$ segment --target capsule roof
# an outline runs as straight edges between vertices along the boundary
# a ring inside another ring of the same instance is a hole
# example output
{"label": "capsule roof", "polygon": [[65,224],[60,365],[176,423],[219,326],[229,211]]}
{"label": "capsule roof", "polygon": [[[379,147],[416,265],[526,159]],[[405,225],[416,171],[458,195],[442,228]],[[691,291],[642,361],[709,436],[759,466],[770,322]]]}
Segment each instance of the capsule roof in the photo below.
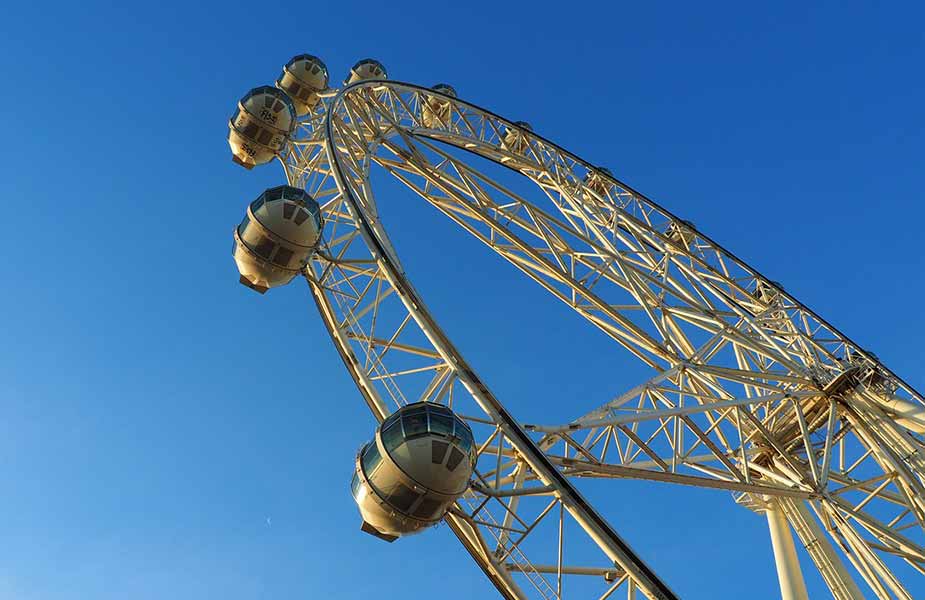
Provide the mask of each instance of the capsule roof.
{"label": "capsule roof", "polygon": [[[369,78],[376,79],[387,79],[388,77],[386,68],[377,60],[370,58],[365,58],[358,61],[353,66],[350,71],[351,74],[356,74],[360,77],[365,79]],[[345,84],[350,81],[351,77],[349,74],[345,80]],[[367,75],[361,75],[361,71],[366,71]]]}
{"label": "capsule roof", "polygon": [[[324,74],[325,80],[328,80],[328,71],[324,62],[319,58],[313,55],[307,54],[299,54],[290,59],[286,64],[285,68],[290,68],[300,62],[307,62],[312,67],[317,67],[320,72]],[[317,74],[317,71],[313,71],[314,74]]]}
{"label": "capsule roof", "polygon": [[386,72],[385,68],[380,61],[372,58],[365,58],[357,61],[351,69],[357,69],[365,65],[371,65],[376,67],[384,73]]}
{"label": "capsule roof", "polygon": [[[250,211],[258,221],[262,221],[261,215],[266,215],[266,212],[257,212],[266,204],[283,200],[290,202],[306,209],[308,214],[299,218],[299,212],[295,213],[294,222],[297,226],[301,226],[305,219],[309,214],[314,221],[318,231],[323,230],[323,221],[319,204],[305,190],[292,186],[282,185],[266,189],[257,199],[250,204]],[[282,214],[286,215],[285,208]]]}
{"label": "capsule roof", "polygon": [[314,212],[320,212],[319,204],[303,189],[287,185],[282,185],[266,189],[251,205],[253,211],[257,209],[263,202],[268,202],[283,199],[294,202]]}
{"label": "capsule roof", "polygon": [[[382,423],[381,429],[386,429],[392,423],[404,417],[412,418],[416,415],[428,414],[437,416],[437,420],[429,426],[429,432],[459,438],[461,444],[467,451],[472,447],[474,438],[471,429],[467,423],[454,414],[452,410],[443,405],[432,402],[423,401],[406,405],[393,413]],[[451,418],[456,427],[452,430],[447,430],[445,425],[439,426],[435,423],[439,422],[448,424]],[[406,428],[405,438],[413,437],[412,428]],[[420,433],[428,433],[428,426],[425,421]],[[414,427],[413,431],[417,431],[418,427]]]}
{"label": "capsule roof", "polygon": [[252,211],[256,211],[264,202],[271,202],[279,200],[287,200],[308,209],[312,214],[320,217],[320,205],[304,190],[296,187],[285,185],[268,188],[251,204]]}
{"label": "capsule roof", "polygon": [[[286,107],[288,107],[293,115],[295,115],[295,108],[289,96],[282,91],[273,86],[265,85],[251,89],[240,101],[241,105],[246,105],[247,101],[255,97],[263,94],[272,96]],[[274,112],[279,112],[283,107],[272,106]]]}

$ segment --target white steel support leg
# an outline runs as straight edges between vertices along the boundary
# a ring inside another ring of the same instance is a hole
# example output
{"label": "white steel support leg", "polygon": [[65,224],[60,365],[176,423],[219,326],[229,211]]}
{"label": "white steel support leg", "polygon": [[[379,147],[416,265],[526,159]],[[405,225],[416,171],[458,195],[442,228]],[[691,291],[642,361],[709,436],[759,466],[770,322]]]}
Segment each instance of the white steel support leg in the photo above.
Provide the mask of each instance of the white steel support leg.
{"label": "white steel support leg", "polygon": [[770,499],[766,513],[771,537],[782,600],[808,600],[808,596],[798,559],[793,539],[788,522],[776,499]]}
{"label": "white steel support leg", "polygon": [[809,554],[814,561],[836,600],[863,600],[864,596],[840,559],[831,543],[817,521],[810,512],[805,501],[781,500],[782,506],[788,515],[788,519],[793,525],[794,530]]}

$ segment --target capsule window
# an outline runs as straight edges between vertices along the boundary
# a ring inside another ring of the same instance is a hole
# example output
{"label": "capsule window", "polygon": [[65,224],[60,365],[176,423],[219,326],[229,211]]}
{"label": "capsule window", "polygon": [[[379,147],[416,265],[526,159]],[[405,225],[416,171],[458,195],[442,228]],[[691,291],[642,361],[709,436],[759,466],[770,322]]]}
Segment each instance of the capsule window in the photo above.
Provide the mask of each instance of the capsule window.
{"label": "capsule window", "polygon": [[471,430],[469,428],[462,420],[455,418],[455,434],[459,444],[466,453],[471,449],[473,442]]}
{"label": "capsule window", "polygon": [[275,99],[270,95],[266,95],[264,101],[264,107],[269,109],[273,106]]}
{"label": "capsule window", "polygon": [[239,236],[243,236],[246,229],[249,224],[250,220],[248,216],[246,214],[244,218],[238,227],[238,230]]}
{"label": "capsule window", "polygon": [[430,413],[430,431],[437,434],[448,437],[452,436],[453,432],[453,423],[452,418],[448,415],[432,412]]}
{"label": "capsule window", "polygon": [[261,130],[257,138],[257,142],[263,145],[268,145],[272,139],[273,135],[271,131],[265,129]]}
{"label": "capsule window", "polygon": [[351,482],[351,492],[354,499],[358,498],[361,485],[360,480],[358,475],[355,470]]}
{"label": "capsule window", "polygon": [[277,250],[274,260],[274,262],[281,266],[288,266],[291,259],[293,255],[293,252],[287,248],[280,246]]}
{"label": "capsule window", "polygon": [[283,207],[283,219],[292,219],[293,214],[294,214],[296,209],[296,205],[292,203],[286,202]]}
{"label": "capsule window", "polygon": [[445,458],[449,445],[448,443],[434,440],[432,442],[432,464],[442,464]]}
{"label": "capsule window", "polygon": [[280,101],[278,99],[273,107],[273,111],[277,113],[281,111],[284,108],[284,104]]}
{"label": "capsule window", "polygon": [[408,439],[426,434],[428,429],[427,420],[427,414],[425,410],[421,410],[405,414],[403,417],[403,423],[405,438]]}
{"label": "capsule window", "polygon": [[370,478],[380,463],[381,465],[382,458],[379,452],[375,441],[368,443],[363,453],[361,460],[363,470],[367,478]]}
{"label": "capsule window", "polygon": [[263,236],[254,248],[254,252],[268,261],[276,244],[270,239]]}
{"label": "capsule window", "polygon": [[259,130],[257,124],[253,122],[249,122],[243,129],[242,134],[245,137],[253,139],[257,136]]}
{"label": "capsule window", "polygon": [[400,422],[396,419],[384,426],[381,432],[381,437],[383,444],[387,451],[391,452],[403,443],[404,439]]}
{"label": "capsule window", "polygon": [[435,499],[424,497],[413,513],[414,516],[425,519],[430,519],[436,516],[437,511],[441,508],[442,505],[440,501]]}
{"label": "capsule window", "polygon": [[300,208],[295,217],[294,221],[296,225],[301,225],[309,217],[309,213],[305,210]]}
{"label": "capsule window", "polygon": [[457,467],[464,457],[464,454],[457,449],[454,446],[451,450],[449,458],[447,461],[446,466],[448,470],[453,471]]}
{"label": "capsule window", "polygon": [[301,89],[301,87],[299,83],[293,82],[289,87],[287,91],[292,95],[298,95]]}
{"label": "capsule window", "polygon": [[396,422],[400,419],[401,415],[399,412],[394,412],[386,418],[383,422],[381,426],[384,430],[392,425],[391,424]]}
{"label": "capsule window", "polygon": [[418,499],[419,495],[411,489],[401,483],[397,483],[387,498],[387,502],[402,512],[408,512],[413,504]]}
{"label": "capsule window", "polygon": [[266,200],[269,201],[279,200],[283,194],[283,188],[281,187],[271,189],[266,192]]}

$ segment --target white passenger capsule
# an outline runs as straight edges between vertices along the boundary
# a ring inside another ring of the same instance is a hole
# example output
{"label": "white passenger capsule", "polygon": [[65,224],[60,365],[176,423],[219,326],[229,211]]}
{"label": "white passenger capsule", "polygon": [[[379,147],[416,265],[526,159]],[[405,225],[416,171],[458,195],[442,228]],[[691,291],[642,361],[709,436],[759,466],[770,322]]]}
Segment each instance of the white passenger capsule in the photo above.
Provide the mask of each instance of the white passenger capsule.
{"label": "white passenger capsule", "polygon": [[387,79],[388,76],[385,68],[378,60],[367,58],[359,61],[353,66],[344,82],[345,86],[364,80],[375,79]]}
{"label": "white passenger capsule", "polygon": [[434,403],[420,402],[405,406],[388,417],[378,428],[374,439],[361,448],[356,459],[351,489],[363,519],[362,530],[388,541],[418,532],[439,522],[453,503],[467,490],[476,460],[476,450],[471,429],[448,408]]}
{"label": "white passenger capsule", "polygon": [[528,122],[522,121],[518,121],[513,124],[517,127],[508,127],[503,138],[503,144],[506,149],[517,154],[523,154],[528,146],[530,140],[520,130],[534,131],[532,127]]}
{"label": "white passenger capsule", "polygon": [[[452,103],[439,96],[431,95],[425,95],[425,100],[422,106],[422,123],[427,128],[444,128],[448,126],[451,119]],[[448,84],[440,83],[432,87],[433,90],[455,99],[457,96],[456,90]]]}
{"label": "white passenger capsule", "polygon": [[321,59],[308,54],[302,54],[294,57],[284,66],[281,74],[276,82],[276,86],[287,94],[292,101],[299,117],[308,113],[317,103],[319,99],[318,93],[328,88],[329,78],[327,68]]}
{"label": "white passenger capsule", "polygon": [[279,186],[265,190],[248,208],[245,218],[235,230],[233,255],[239,271],[241,283],[262,294],[269,288],[284,285],[293,279],[307,263],[318,241],[322,228],[320,209],[316,201],[304,190],[289,186]]}
{"label": "white passenger capsule", "polygon": [[258,165],[267,163],[283,150],[296,125],[296,111],[289,97],[282,91],[270,86],[263,86],[253,89],[239,101],[237,109],[229,122],[228,141],[232,151],[234,161],[248,169]]}

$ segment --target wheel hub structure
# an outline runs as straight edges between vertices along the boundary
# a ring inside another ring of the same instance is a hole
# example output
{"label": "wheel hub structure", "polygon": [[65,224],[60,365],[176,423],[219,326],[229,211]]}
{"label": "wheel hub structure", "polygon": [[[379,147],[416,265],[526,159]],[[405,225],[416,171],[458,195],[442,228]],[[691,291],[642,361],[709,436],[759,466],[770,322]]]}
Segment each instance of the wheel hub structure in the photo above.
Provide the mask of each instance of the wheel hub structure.
{"label": "wheel hub structure", "polygon": [[[302,272],[332,340],[372,414],[381,422],[403,405],[423,401],[444,404],[471,426],[478,454],[470,485],[443,519],[504,598],[559,598],[571,597],[676,599],[678,595],[656,575],[658,559],[648,566],[576,488],[577,479],[638,479],[727,490],[739,504],[767,515],[783,598],[806,598],[793,533],[836,599],[913,598],[903,582],[925,573],[925,402],[920,394],[816,314],[698,230],[611,176],[519,124],[440,91],[382,78],[319,92],[321,100],[299,119],[286,147],[277,155],[290,186],[303,189],[322,206],[323,226],[317,248]],[[516,421],[439,326],[405,272],[379,215],[369,175],[380,168],[493,250],[652,369],[652,378],[564,423],[524,424]],[[536,185],[525,195],[483,172],[480,157],[504,166]]]}

